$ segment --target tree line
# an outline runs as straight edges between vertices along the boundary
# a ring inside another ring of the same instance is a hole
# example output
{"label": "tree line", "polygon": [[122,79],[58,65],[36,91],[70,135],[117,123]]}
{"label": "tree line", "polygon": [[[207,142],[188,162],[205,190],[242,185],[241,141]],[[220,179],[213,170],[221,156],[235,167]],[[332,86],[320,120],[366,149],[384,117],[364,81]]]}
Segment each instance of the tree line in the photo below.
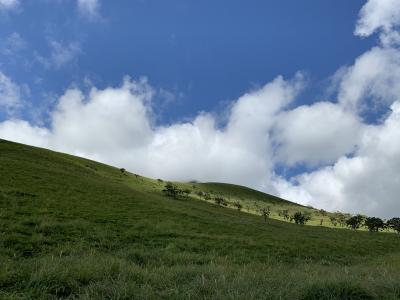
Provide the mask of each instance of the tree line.
{"label": "tree line", "polygon": [[[352,215],[339,212],[329,214],[329,219],[333,226],[339,225],[343,227],[347,227],[356,230],[362,227],[366,227],[371,232],[377,232],[386,229],[391,229],[400,234],[400,218],[392,218],[388,220],[383,220],[377,217],[369,217],[358,214],[352,216]],[[288,208],[283,210],[278,211],[278,215],[285,220],[296,224],[303,225],[307,224],[311,219],[311,212],[297,211],[290,215]],[[219,195],[214,196],[209,192],[197,191],[197,195],[201,198],[207,201],[213,200],[216,205],[226,207],[230,205],[241,211],[243,206],[239,200],[232,203],[226,200],[223,196]],[[182,189],[170,182],[167,182],[164,187],[163,192],[166,196],[176,199],[183,197],[186,198],[193,192],[189,189]],[[256,211],[262,216],[265,222],[270,217],[271,211],[270,206],[261,207],[255,202]],[[322,216],[328,216],[328,212],[322,209],[317,211],[318,214]],[[323,219],[320,220],[320,225],[323,225]],[[163,182],[161,179],[159,182]]]}

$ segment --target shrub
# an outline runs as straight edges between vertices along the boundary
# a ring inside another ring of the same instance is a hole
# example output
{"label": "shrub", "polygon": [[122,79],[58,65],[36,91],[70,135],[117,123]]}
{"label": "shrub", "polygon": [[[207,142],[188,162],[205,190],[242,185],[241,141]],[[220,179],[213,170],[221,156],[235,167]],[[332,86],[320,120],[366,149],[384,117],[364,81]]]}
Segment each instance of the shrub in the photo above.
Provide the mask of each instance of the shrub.
{"label": "shrub", "polygon": [[217,196],[214,198],[214,202],[218,205],[227,206],[227,203],[225,199],[221,196]]}
{"label": "shrub", "polygon": [[242,204],[238,201],[237,200],[234,204],[234,205],[237,209],[239,212],[242,208]]}
{"label": "shrub", "polygon": [[286,220],[289,220],[290,219],[289,210],[285,209],[287,210],[282,210],[280,213],[282,217]]}
{"label": "shrub", "polygon": [[354,230],[355,230],[361,227],[362,223],[364,219],[364,217],[363,216],[358,214],[358,215],[353,216],[349,218],[346,222],[346,225]]}
{"label": "shrub", "polygon": [[263,208],[259,211],[261,211],[261,214],[264,218],[265,223],[268,217],[269,219],[270,214],[271,210],[270,212],[270,207],[267,207]]}
{"label": "shrub", "polygon": [[396,217],[398,218],[393,218],[389,220],[386,222],[386,226],[392,229],[398,233],[399,235],[400,233],[400,218]]}
{"label": "shrub", "polygon": [[333,225],[334,226],[336,227],[338,223],[338,221],[336,217],[337,216],[330,216],[329,218],[331,222]]}
{"label": "shrub", "polygon": [[296,212],[292,217],[292,218],[296,224],[304,225],[305,224],[310,220],[311,220],[311,216],[308,214],[300,212]]}
{"label": "shrub", "polygon": [[368,228],[370,232],[377,232],[380,230],[378,229],[383,229],[385,226],[385,224],[383,220],[379,218],[375,217],[367,217],[364,222],[364,225]]}
{"label": "shrub", "polygon": [[175,185],[170,182],[168,182],[165,186],[163,190],[163,191],[167,197],[171,197],[175,199],[176,199],[184,192]]}

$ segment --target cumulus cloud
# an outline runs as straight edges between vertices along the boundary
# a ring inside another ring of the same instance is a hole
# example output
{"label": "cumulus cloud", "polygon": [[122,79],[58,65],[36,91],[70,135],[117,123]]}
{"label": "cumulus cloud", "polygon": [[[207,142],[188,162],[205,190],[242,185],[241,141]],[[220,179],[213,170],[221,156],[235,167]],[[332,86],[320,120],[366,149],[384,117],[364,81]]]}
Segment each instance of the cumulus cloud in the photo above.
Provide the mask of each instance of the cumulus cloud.
{"label": "cumulus cloud", "polygon": [[310,173],[301,175],[289,182],[281,178],[276,180],[276,187],[281,195],[292,199],[296,199],[305,204],[320,206],[333,210],[339,209],[343,211],[360,212],[387,217],[392,217],[398,213],[400,205],[398,197],[400,193],[400,102],[394,102],[391,107],[391,113],[382,125],[368,126],[362,135],[358,150],[353,157],[341,156],[333,166],[328,166]]}
{"label": "cumulus cloud", "polygon": [[351,153],[355,150],[361,132],[363,127],[357,116],[350,112],[345,110],[339,105],[329,102],[319,102],[309,106],[301,106],[289,111],[283,112],[278,116],[273,136],[273,140],[276,144],[276,154],[278,161],[288,166],[292,166],[298,163],[303,163],[313,167],[323,164],[331,164],[340,156]]}
{"label": "cumulus cloud", "polygon": [[100,4],[99,0],[77,0],[78,9],[81,14],[86,17],[92,19],[98,17],[99,15]]}
{"label": "cumulus cloud", "polygon": [[387,45],[396,44],[400,42],[400,37],[396,30],[400,23],[400,0],[369,0],[361,9],[358,22],[355,30],[355,34],[364,37],[369,36],[376,32],[380,32],[380,37],[382,44]]}
{"label": "cumulus cloud", "polygon": [[70,89],[60,98],[56,109],[52,114],[51,130],[31,126],[22,120],[12,120],[2,124],[0,136],[24,143],[41,146],[46,145],[50,148],[98,160],[128,169],[148,176],[179,180],[197,179],[202,181],[210,180],[239,183],[259,188],[273,188],[268,182],[273,166],[270,157],[270,143],[268,139],[268,133],[273,123],[274,115],[289,104],[304,85],[302,76],[298,74],[291,82],[279,77],[260,89],[246,94],[233,104],[228,123],[224,128],[216,128],[217,120],[209,114],[201,113],[193,121],[165,126],[153,126],[150,102],[153,91],[144,80],[136,82],[126,79],[121,87],[101,90],[94,89],[87,95],[76,89]]}
{"label": "cumulus cloud", "polygon": [[19,1],[17,0],[0,0],[0,11],[3,10],[11,10],[16,9],[19,5]]}
{"label": "cumulus cloud", "polygon": [[387,106],[400,98],[400,49],[390,48],[375,47],[358,57],[353,66],[349,67],[343,75],[340,85],[338,98],[341,104],[347,108],[359,111],[364,111],[370,109],[375,106]]}

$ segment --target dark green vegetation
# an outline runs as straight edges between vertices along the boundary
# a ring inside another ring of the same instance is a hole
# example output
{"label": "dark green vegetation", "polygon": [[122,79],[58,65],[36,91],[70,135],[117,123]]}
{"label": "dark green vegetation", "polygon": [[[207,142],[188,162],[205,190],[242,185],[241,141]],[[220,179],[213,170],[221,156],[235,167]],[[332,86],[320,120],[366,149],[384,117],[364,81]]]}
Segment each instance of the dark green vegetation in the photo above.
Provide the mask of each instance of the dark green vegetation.
{"label": "dark green vegetation", "polygon": [[[258,207],[282,207],[301,210],[305,208],[246,188],[223,184],[175,184],[189,192],[175,197],[168,197],[162,192],[166,182],[146,178],[115,168],[84,159],[0,140],[0,299],[209,299],[398,299],[400,295],[400,239],[396,234],[346,230],[315,226],[303,226],[281,221],[245,213],[246,199],[259,199]],[[228,209],[211,201],[199,200],[198,192],[218,194],[229,201],[244,200],[243,209]]]}

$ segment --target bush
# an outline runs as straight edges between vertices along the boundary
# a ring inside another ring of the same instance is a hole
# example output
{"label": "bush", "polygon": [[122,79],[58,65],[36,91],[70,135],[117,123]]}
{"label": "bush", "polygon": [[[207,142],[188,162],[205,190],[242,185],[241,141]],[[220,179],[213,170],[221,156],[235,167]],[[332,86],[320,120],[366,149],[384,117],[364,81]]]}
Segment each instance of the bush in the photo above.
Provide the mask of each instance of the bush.
{"label": "bush", "polygon": [[234,204],[234,205],[237,209],[239,212],[242,208],[242,204],[238,201],[237,200]]}
{"label": "bush", "polygon": [[398,233],[399,235],[400,233],[400,218],[393,218],[391,219],[386,222],[386,226],[392,229]]}
{"label": "bush", "polygon": [[225,199],[221,196],[217,196],[214,198],[214,202],[218,205],[226,206],[228,205]]}
{"label": "bush", "polygon": [[311,216],[308,214],[300,212],[296,212],[292,217],[292,218],[296,224],[304,225],[305,224],[310,220],[311,220]]}
{"label": "bush", "polygon": [[383,220],[379,218],[375,217],[367,217],[364,222],[364,225],[368,228],[370,232],[377,232],[380,230],[378,229],[383,229],[385,226],[385,224]]}
{"label": "bush", "polygon": [[364,217],[363,216],[358,214],[358,215],[353,216],[349,218],[346,222],[346,225],[354,230],[355,230],[361,227],[362,223],[364,219]]}
{"label": "bush", "polygon": [[263,208],[259,211],[261,211],[261,214],[264,218],[265,223],[268,217],[269,219],[270,214],[271,210],[270,212],[270,207],[267,207]]}
{"label": "bush", "polygon": [[168,182],[165,186],[163,190],[163,191],[167,197],[171,197],[175,199],[177,199],[180,195],[184,194],[182,193],[184,192],[175,185],[170,182]]}

